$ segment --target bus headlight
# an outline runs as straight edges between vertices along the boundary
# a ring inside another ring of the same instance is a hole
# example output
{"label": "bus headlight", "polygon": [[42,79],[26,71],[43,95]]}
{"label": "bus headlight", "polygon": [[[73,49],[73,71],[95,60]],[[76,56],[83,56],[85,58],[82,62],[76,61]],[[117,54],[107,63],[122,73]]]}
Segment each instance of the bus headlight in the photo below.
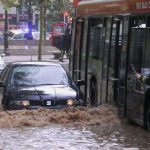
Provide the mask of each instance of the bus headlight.
{"label": "bus headlight", "polygon": [[69,106],[73,106],[75,104],[75,100],[69,99],[67,101],[67,105]]}

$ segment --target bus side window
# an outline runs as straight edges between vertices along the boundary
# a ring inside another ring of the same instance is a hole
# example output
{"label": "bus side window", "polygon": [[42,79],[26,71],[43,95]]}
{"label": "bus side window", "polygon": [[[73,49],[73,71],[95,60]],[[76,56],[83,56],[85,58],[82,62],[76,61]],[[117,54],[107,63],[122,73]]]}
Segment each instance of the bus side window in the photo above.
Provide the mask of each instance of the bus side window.
{"label": "bus side window", "polygon": [[[141,69],[143,65],[144,46],[145,36],[146,23],[144,19],[144,18],[139,19],[135,18],[133,18],[133,22],[131,30],[130,48],[130,61],[129,72],[132,73],[135,71],[141,73]],[[136,70],[133,70],[133,66],[134,68]],[[131,66],[132,64],[132,68]]]}
{"label": "bus side window", "polygon": [[[130,61],[131,59],[130,63],[133,64],[134,67],[137,72],[140,72],[141,70],[142,64],[143,50],[144,46],[143,48],[144,36],[144,30],[136,29],[133,28],[131,32],[131,36],[130,51]],[[131,70],[132,72],[134,71],[132,70]]]}
{"label": "bus side window", "polygon": [[92,58],[96,59],[99,60],[97,59],[102,59],[103,57],[104,42],[105,40],[105,29],[101,27],[96,27],[96,29],[95,27],[91,33],[91,43],[90,41],[91,45],[90,47],[91,53]]}
{"label": "bus side window", "polygon": [[94,31],[93,48],[92,53],[92,57],[95,59],[102,59],[103,57],[103,52],[104,44],[104,40],[103,29],[101,28],[95,28]]}
{"label": "bus side window", "polygon": [[104,19],[102,18],[92,18],[91,20],[90,39],[90,45],[89,43],[90,48],[89,46],[90,54],[91,58],[98,60],[103,58],[104,41],[105,37],[105,28],[103,27],[104,25]]}

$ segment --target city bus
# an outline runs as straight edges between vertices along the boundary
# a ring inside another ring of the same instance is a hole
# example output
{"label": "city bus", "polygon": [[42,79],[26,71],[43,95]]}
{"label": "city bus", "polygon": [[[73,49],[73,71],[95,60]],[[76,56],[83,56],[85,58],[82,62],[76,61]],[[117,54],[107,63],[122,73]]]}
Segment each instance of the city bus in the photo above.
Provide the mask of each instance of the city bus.
{"label": "city bus", "polygon": [[70,22],[66,24],[63,22],[61,23],[56,23],[52,24],[52,28],[51,33],[52,37],[51,35],[50,41],[51,45],[56,47],[61,50],[61,41],[62,33],[63,35],[65,31],[68,27],[71,33],[71,22]]}
{"label": "city bus", "polygon": [[61,36],[64,32],[64,23],[54,23],[53,25],[52,23],[51,36],[52,34],[50,41],[51,45],[56,47],[60,49],[61,49]]}
{"label": "city bus", "polygon": [[118,105],[118,115],[126,117],[133,122],[144,127],[150,128],[150,86],[143,83],[135,77],[137,72],[148,76],[150,72],[150,0],[80,0],[76,9],[76,16],[73,20],[72,31],[72,39],[69,68],[70,73],[74,81],[83,80],[85,84],[80,87],[86,98],[85,104],[88,105],[95,106],[107,103]]}

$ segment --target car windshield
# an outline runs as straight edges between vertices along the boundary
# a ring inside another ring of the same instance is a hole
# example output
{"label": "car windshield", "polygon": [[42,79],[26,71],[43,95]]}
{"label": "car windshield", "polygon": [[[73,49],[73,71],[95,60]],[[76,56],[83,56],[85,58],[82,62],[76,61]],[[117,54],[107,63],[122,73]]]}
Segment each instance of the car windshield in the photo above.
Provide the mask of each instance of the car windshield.
{"label": "car windshield", "polygon": [[40,65],[42,66],[36,65],[30,65],[26,66],[18,66],[13,69],[13,71],[11,79],[11,84],[15,86],[30,86],[47,85],[67,85],[69,84],[69,80],[67,75],[65,71],[62,67],[58,66],[48,66]]}

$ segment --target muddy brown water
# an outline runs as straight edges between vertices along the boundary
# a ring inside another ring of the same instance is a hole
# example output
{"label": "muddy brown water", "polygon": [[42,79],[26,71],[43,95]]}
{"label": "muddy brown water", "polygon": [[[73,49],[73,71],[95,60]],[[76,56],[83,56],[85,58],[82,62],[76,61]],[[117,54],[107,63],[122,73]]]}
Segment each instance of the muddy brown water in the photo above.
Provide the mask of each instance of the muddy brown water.
{"label": "muddy brown water", "polygon": [[13,150],[30,150],[34,149],[39,150],[43,149],[44,150],[93,150],[150,150],[150,133],[142,128],[134,125],[129,124],[127,120],[120,120],[117,115],[117,110],[115,107],[108,105],[103,105],[96,108],[85,108],[83,107],[66,109],[62,110],[51,110],[42,108],[35,110],[4,111],[0,111],[0,149]]}

